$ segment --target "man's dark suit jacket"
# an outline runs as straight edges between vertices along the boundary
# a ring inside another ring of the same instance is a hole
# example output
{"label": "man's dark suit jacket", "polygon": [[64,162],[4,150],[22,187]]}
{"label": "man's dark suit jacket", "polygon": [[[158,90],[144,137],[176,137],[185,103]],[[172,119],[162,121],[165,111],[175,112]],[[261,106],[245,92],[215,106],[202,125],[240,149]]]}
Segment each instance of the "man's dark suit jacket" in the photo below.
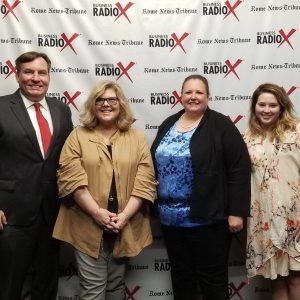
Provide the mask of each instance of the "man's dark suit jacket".
{"label": "man's dark suit jacket", "polygon": [[50,225],[55,222],[60,203],[58,197],[56,174],[61,149],[66,139],[73,127],[71,119],[71,112],[68,106],[55,98],[45,97],[50,110],[53,126],[53,133],[51,143],[44,159],[39,146],[34,128],[20,94],[19,89],[13,94],[0,97],[0,209],[4,211],[8,224],[24,226],[32,223],[36,218],[41,207],[44,214],[45,219]]}

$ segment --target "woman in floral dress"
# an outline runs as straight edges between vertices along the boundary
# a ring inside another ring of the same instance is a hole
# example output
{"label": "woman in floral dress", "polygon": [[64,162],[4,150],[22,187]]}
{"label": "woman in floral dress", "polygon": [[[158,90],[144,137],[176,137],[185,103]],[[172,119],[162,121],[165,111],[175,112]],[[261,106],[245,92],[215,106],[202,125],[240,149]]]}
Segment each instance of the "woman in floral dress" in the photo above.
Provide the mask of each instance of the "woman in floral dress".
{"label": "woman in floral dress", "polygon": [[293,105],[284,89],[275,84],[267,83],[259,86],[253,93],[250,112],[249,126],[245,133],[244,138],[248,148],[252,164],[251,195],[251,216],[248,223],[247,250],[246,268],[249,277],[260,275],[271,280],[272,294],[273,300],[300,300],[300,294],[300,159],[300,126],[299,119],[293,114]]}

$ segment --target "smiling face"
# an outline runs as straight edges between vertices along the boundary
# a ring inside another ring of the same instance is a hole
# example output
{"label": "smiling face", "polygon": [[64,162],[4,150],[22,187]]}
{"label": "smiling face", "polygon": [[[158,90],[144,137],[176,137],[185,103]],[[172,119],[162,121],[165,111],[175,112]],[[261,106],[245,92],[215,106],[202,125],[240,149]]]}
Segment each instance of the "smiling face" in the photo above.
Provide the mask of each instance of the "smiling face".
{"label": "smiling face", "polygon": [[[108,128],[115,128],[120,114],[120,104],[118,100],[115,105],[111,104],[110,104],[106,101],[101,105],[95,104],[95,113],[101,127],[102,126]],[[116,91],[112,88],[107,88],[100,98],[104,99],[107,98],[117,98]]]}
{"label": "smiling face", "polygon": [[34,102],[38,102],[44,98],[47,92],[49,86],[50,78],[47,62],[41,57],[39,57],[30,62],[23,63],[20,68],[16,75],[16,79],[19,84],[20,89],[23,95],[30,100]]}
{"label": "smiling face", "polygon": [[189,80],[185,82],[182,91],[182,104],[187,114],[196,115],[202,115],[205,111],[208,105],[208,95],[206,87],[203,81],[199,79],[189,79]]}
{"label": "smiling face", "polygon": [[271,93],[270,93],[264,92],[266,93],[263,93],[258,97],[257,102],[255,106],[255,114],[260,123],[262,128],[263,128],[267,131],[272,129],[276,123],[279,117],[281,112],[281,108],[275,96]]}

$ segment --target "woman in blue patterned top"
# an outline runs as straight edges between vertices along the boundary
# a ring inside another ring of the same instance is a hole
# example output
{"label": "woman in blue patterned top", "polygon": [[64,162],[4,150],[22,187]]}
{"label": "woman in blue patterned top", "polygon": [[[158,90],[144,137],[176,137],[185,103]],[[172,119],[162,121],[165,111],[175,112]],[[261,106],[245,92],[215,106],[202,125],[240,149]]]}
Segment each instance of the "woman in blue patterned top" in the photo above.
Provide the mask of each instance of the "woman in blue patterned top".
{"label": "woman in blue patterned top", "polygon": [[208,108],[209,90],[208,82],[205,77],[196,74],[188,76],[184,81],[182,87],[182,104],[184,109],[166,119],[161,125],[152,146],[152,153],[156,169],[156,175],[159,182],[158,191],[158,208],[160,220],[168,254],[171,265],[171,274],[174,300],[188,299],[192,300],[197,298],[197,286],[200,286],[204,300],[229,300],[228,287],[228,255],[230,243],[230,235],[243,229],[243,218],[249,215],[250,197],[250,160],[246,146],[238,130],[226,116],[212,110]]}

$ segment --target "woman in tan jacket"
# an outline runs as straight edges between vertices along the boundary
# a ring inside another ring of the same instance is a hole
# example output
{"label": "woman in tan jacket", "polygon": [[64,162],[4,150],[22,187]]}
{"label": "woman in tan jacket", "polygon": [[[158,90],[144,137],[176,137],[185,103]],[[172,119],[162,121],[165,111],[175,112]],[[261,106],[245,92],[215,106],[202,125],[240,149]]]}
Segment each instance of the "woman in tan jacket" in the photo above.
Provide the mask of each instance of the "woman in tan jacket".
{"label": "woman in tan jacket", "polygon": [[75,249],[75,255],[78,267],[81,290],[81,299],[85,300],[100,299],[123,299],[125,270],[128,257],[136,256],[141,250],[152,242],[152,238],[149,221],[148,206],[154,201],[156,194],[156,182],[150,152],[145,136],[137,130],[131,127],[133,119],[128,103],[119,85],[111,81],[102,81],[95,86],[85,104],[81,119],[83,126],[74,129],[65,143],[61,154],[58,175],[59,194],[62,199],[61,208],[56,222],[53,237],[71,244]]}

